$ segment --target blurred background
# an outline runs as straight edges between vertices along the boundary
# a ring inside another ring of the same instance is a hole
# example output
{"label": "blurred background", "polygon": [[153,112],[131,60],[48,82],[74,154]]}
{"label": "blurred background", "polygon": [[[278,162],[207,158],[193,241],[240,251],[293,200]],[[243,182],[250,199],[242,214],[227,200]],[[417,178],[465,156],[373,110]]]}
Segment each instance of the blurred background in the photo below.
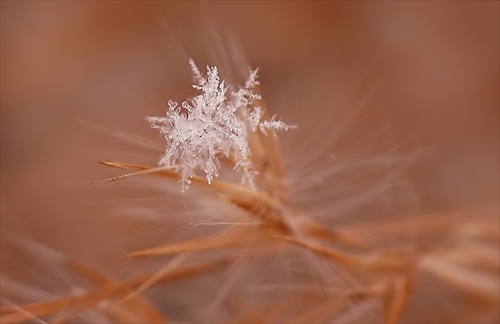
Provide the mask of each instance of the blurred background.
{"label": "blurred background", "polygon": [[[129,249],[128,240],[141,236],[134,244],[146,245],[165,236],[166,231],[154,231],[159,218],[144,224],[122,219],[120,214],[134,209],[140,215],[141,203],[132,208],[131,199],[146,196],[143,190],[121,184],[89,185],[93,182],[118,174],[98,163],[101,159],[155,165],[163,149],[163,143],[144,120],[147,115],[163,115],[168,99],[180,101],[193,94],[188,58],[192,57],[199,66],[216,65],[238,83],[244,79],[248,67],[258,68],[263,91],[269,110],[299,128],[295,133],[281,135],[285,158],[294,184],[298,207],[307,206],[307,199],[300,199],[301,173],[309,162],[298,159],[305,154],[315,155],[318,170],[336,162],[332,157],[348,153],[354,156],[378,156],[393,151],[402,157],[398,169],[404,169],[404,182],[384,207],[346,205],[338,211],[348,220],[364,209],[364,217],[450,213],[488,213],[498,220],[499,175],[499,1],[428,2],[153,2],[128,2],[1,1],[1,209],[2,271],[7,272],[26,261],[14,247],[18,241],[32,240],[88,263],[117,271],[117,260]],[[345,183],[354,184],[346,196],[361,194],[370,184],[349,176]],[[337,208],[327,202],[319,207],[327,211]],[[330,199],[343,205],[341,194]],[[164,224],[174,223],[182,221],[160,219]]]}

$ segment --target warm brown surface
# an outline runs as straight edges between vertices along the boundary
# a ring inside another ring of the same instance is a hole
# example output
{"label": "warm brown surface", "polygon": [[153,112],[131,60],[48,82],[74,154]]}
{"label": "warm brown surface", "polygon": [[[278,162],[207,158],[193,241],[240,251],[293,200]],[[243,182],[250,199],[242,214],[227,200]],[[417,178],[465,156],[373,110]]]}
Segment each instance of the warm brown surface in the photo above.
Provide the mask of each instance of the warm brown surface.
{"label": "warm brown surface", "polygon": [[[260,80],[269,111],[300,127],[296,132],[282,135],[283,153],[292,183],[290,201],[300,211],[308,210],[328,224],[357,224],[368,220],[441,214],[474,215],[456,218],[455,224],[484,216],[492,227],[498,226],[499,188],[499,29],[499,3],[495,1],[437,2],[215,2],[203,3],[153,2],[1,2],[1,161],[2,271],[22,268],[23,258],[12,248],[14,240],[34,240],[88,264],[123,275],[122,256],[132,250],[149,248],[164,241],[173,242],[183,237],[178,229],[189,220],[185,208],[193,208],[196,193],[168,201],[169,189],[161,195],[145,187],[130,186],[128,182],[89,186],[90,182],[120,174],[97,163],[104,160],[155,165],[164,145],[144,120],[144,116],[163,114],[168,98],[180,101],[192,93],[187,57],[193,57],[199,65],[218,65],[222,73],[231,67],[245,71],[247,64],[260,68]],[[468,321],[452,315],[455,299],[449,297],[443,314],[426,316],[422,321]],[[310,190],[305,186],[337,166],[340,174]],[[425,289],[421,289],[407,319],[419,318],[419,307],[425,307]],[[368,160],[376,156],[388,159],[397,155],[396,168],[380,159]],[[387,185],[395,187],[367,197],[366,193]],[[305,180],[300,176],[315,163],[314,172]],[[178,211],[178,218],[161,217],[168,211]],[[377,170],[366,177],[359,174],[371,168]],[[128,143],[131,138],[153,148]],[[477,321],[489,321],[496,316],[485,315]],[[318,197],[325,192],[331,193],[321,202]],[[346,121],[351,113],[358,111],[351,121]],[[233,72],[240,82],[240,70]],[[148,177],[136,183],[148,184]],[[20,301],[34,301],[29,295]],[[464,303],[473,310],[474,302]]]}

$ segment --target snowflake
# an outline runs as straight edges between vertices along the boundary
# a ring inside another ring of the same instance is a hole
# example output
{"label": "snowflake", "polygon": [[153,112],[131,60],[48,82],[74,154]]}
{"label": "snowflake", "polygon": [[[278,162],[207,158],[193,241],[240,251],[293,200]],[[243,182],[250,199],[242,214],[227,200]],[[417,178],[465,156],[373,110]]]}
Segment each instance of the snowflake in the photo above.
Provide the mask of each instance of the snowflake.
{"label": "snowflake", "polygon": [[202,74],[191,58],[190,63],[193,74],[197,83],[193,87],[202,93],[193,98],[183,102],[181,106],[175,101],[168,101],[168,109],[165,117],[146,117],[152,128],[158,129],[167,141],[166,150],[158,164],[173,167],[179,175],[184,189],[189,186],[191,177],[196,176],[198,171],[203,171],[209,184],[218,176],[221,165],[219,158],[224,156],[234,161],[234,169],[243,172],[243,181],[254,187],[253,177],[256,173],[249,158],[251,153],[248,144],[248,132],[259,130],[267,135],[266,129],[272,132],[286,130],[295,127],[286,124],[281,121],[274,120],[275,116],[269,121],[261,121],[263,114],[262,108],[255,106],[254,102],[262,97],[252,91],[258,83],[257,78],[258,69],[251,71],[244,86],[235,91],[225,85],[224,81],[220,80],[217,67],[207,67],[206,77]]}

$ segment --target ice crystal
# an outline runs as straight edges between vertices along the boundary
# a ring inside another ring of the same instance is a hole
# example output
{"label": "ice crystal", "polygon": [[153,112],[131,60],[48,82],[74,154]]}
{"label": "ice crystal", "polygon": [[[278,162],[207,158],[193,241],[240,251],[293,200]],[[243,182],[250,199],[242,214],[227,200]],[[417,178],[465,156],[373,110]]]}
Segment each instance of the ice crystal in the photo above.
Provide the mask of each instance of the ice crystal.
{"label": "ice crystal", "polygon": [[152,128],[158,129],[167,141],[166,150],[158,164],[173,167],[178,173],[184,189],[188,187],[191,177],[195,176],[198,172],[203,171],[209,184],[219,175],[220,165],[219,157],[224,156],[234,161],[234,169],[243,172],[243,181],[254,187],[253,178],[255,174],[250,158],[250,150],[248,144],[248,132],[259,130],[267,135],[266,129],[273,132],[289,129],[293,127],[273,118],[269,121],[261,121],[263,114],[262,108],[255,105],[255,101],[262,98],[252,90],[259,84],[257,80],[257,70],[250,71],[244,86],[235,91],[220,80],[217,67],[207,66],[206,76],[202,74],[191,58],[190,63],[196,83],[193,87],[202,93],[193,98],[183,102],[180,107],[176,101],[168,100],[168,108],[165,117],[146,117]]}

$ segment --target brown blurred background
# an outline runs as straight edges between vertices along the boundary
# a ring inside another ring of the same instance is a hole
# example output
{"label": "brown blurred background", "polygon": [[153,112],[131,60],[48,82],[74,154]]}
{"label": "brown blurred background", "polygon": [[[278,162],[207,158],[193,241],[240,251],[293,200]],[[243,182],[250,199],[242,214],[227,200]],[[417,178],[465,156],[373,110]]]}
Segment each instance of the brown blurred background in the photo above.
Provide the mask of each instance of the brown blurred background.
{"label": "brown blurred background", "polygon": [[[121,224],[119,216],[111,217],[103,203],[110,203],[121,194],[133,197],[144,193],[117,191],[111,193],[101,186],[89,186],[90,182],[109,177],[117,173],[97,164],[101,159],[155,164],[164,145],[143,119],[145,115],[162,115],[168,98],[180,101],[192,93],[188,57],[193,57],[199,65],[259,67],[263,91],[270,110],[300,127],[296,133],[283,141],[284,147],[309,146],[302,152],[314,151],[319,142],[338,127],[345,127],[334,151],[323,152],[325,159],[332,153],[376,150],[382,152],[398,148],[407,153],[420,152],[408,174],[415,205],[404,212],[425,213],[497,209],[499,204],[499,1],[429,2],[118,2],[89,2],[1,1],[1,187],[2,245],[14,237],[26,236],[84,260],[105,259],[111,238],[139,233],[150,228]],[[140,147],[128,142],[133,136],[158,146],[157,150]],[[346,127],[340,119],[352,110],[361,111]],[[2,266],[7,262],[7,248],[3,247]],[[118,245],[111,248],[121,252],[127,248]],[[119,201],[114,210],[119,215]],[[286,156],[290,165],[294,158]]]}

